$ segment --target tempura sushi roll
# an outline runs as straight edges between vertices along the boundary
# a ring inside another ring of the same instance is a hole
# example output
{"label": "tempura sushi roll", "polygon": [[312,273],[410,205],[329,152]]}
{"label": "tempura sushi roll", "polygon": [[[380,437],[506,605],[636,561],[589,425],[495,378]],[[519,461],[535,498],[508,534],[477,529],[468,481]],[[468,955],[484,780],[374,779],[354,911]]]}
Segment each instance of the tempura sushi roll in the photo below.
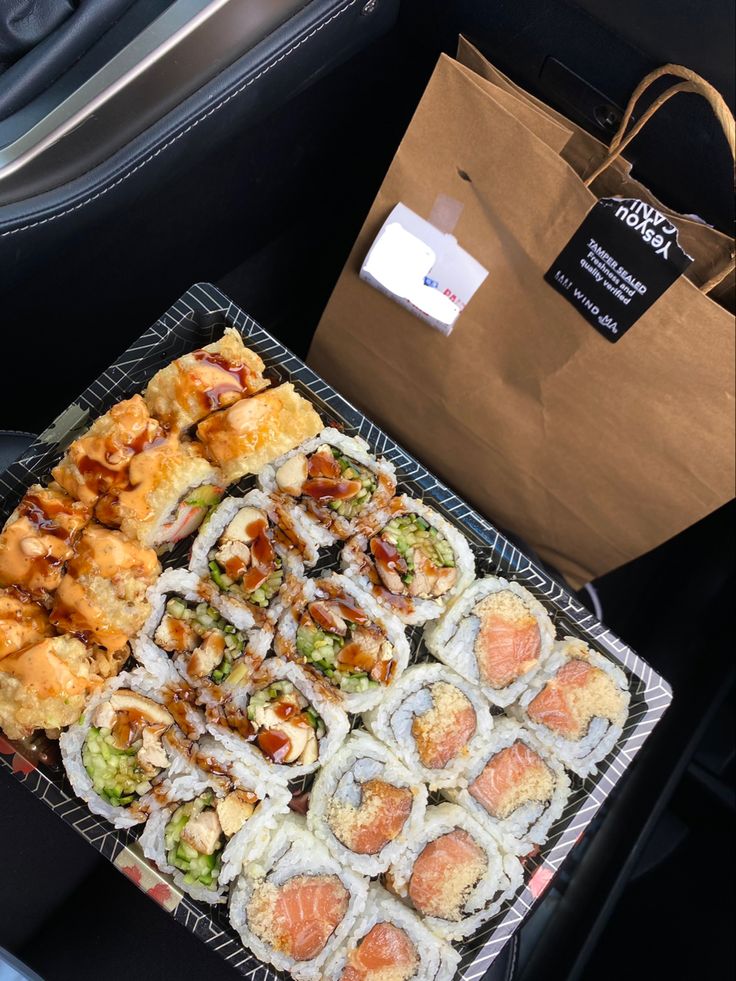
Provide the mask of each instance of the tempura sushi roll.
{"label": "tempura sushi roll", "polygon": [[451,803],[428,807],[422,830],[406,847],[387,872],[386,881],[390,889],[424,917],[426,925],[435,933],[450,941],[467,937],[498,912],[506,900],[510,899],[523,881],[522,867],[514,855],[502,851],[499,840],[482,827],[465,809]]}
{"label": "tempura sushi roll", "polygon": [[605,758],[615,745],[620,736],[627,717],[630,698],[626,676],[622,670],[577,638],[567,637],[555,644],[553,654],[531,686],[511,710],[568,769],[582,778],[596,771],[596,764]]}
{"label": "tempura sushi roll", "polygon": [[336,859],[357,872],[373,877],[385,871],[400,853],[404,845],[418,833],[426,811],[427,793],[425,786],[400,763],[387,747],[365,732],[355,731],[319,772],[312,787],[307,822],[310,831],[323,842]]}
{"label": "tempura sushi roll", "polygon": [[479,685],[493,704],[504,707],[514,702],[526,688],[550,655],[555,637],[555,629],[545,609],[527,589],[517,583],[491,576],[473,583],[441,618],[427,625],[424,636],[427,647],[436,657],[465,677]]}
{"label": "tempura sushi roll", "polygon": [[50,623],[46,609],[40,604],[32,600],[29,594],[15,587],[0,588],[0,660],[54,634],[54,630]]}
{"label": "tempura sushi roll", "polygon": [[389,507],[377,517],[377,530],[371,534],[358,534],[345,545],[342,555],[343,568],[362,587],[373,594],[406,624],[421,624],[440,616],[476,576],[474,557],[464,536],[436,511],[421,501],[402,496],[394,499]]}
{"label": "tempura sushi roll", "polygon": [[228,408],[213,414],[198,425],[197,434],[210,460],[221,469],[227,482],[231,483],[246,475],[259,473],[264,466],[316,434],[323,427],[320,418],[309,402],[297,393],[292,384],[287,383],[240,401]]}
{"label": "tempura sushi roll", "polygon": [[270,657],[257,671],[248,687],[248,693],[237,692],[219,704],[208,708],[208,729],[223,745],[266,778],[284,783],[311,773],[331,759],[349,732],[349,721],[345,712],[335,700],[331,690],[297,665]]}
{"label": "tempura sushi roll", "polygon": [[384,697],[376,708],[364,715],[363,720],[369,731],[393,750],[407,767],[434,790],[458,784],[475,752],[485,743],[491,733],[493,723],[488,703],[476,686],[441,664],[433,662],[410,666]]}
{"label": "tempura sushi roll", "polygon": [[87,505],[75,501],[56,484],[46,487],[36,484],[30,487],[7,521],[0,535],[0,586],[16,586],[40,598],[58,587],[64,572],[65,563],[74,555],[74,547],[84,527],[90,519],[91,510]]}
{"label": "tempura sushi roll", "polygon": [[245,866],[233,889],[230,902],[230,921],[245,945],[261,960],[301,981],[316,981],[321,978],[324,965],[341,945],[365,907],[369,881],[342,866],[307,830],[303,818],[292,814],[282,819],[265,852],[255,861]]}
{"label": "tempura sushi roll", "polygon": [[447,797],[465,807],[482,824],[486,825],[503,839],[510,851],[524,855],[547,840],[551,826],[561,817],[569,795],[570,781],[560,762],[543,749],[531,733],[509,717],[497,720],[492,734],[481,751],[476,752],[467,769],[465,788],[445,791]]}
{"label": "tempura sushi roll", "polygon": [[265,848],[279,816],[288,812],[289,792],[278,784],[268,785],[244,765],[232,758],[213,739],[205,737],[199,744],[195,759],[207,783],[203,790],[201,783],[180,793],[176,800],[164,808],[152,811],[139,842],[145,854],[162,871],[171,875],[176,885],[195,899],[211,903],[224,902],[228,884],[236,877],[244,863],[249,863]]}
{"label": "tempura sushi roll", "polygon": [[91,523],[84,531],[77,544],[75,556],[68,564],[66,572],[54,596],[51,621],[61,631],[79,635],[113,653],[122,650],[143,625],[150,612],[150,605],[146,597],[147,590],[155,581],[160,571],[160,564],[154,551],[126,538],[123,534]]}
{"label": "tempura sushi roll", "polygon": [[274,643],[274,651],[282,657],[299,662],[322,675],[326,682],[333,687],[348,712],[362,712],[376,705],[384,692],[401,676],[409,661],[410,649],[404,628],[400,621],[347,577],[334,573],[323,579],[305,581],[300,594],[289,609],[285,611],[278,625]]}
{"label": "tempura sushi roll", "polygon": [[299,529],[284,520],[284,516],[269,496],[257,489],[240,498],[226,498],[215,510],[200,530],[192,548],[190,569],[201,578],[203,595],[237,627],[248,628],[266,621],[275,622],[283,610],[284,602],[298,585],[294,577],[301,577],[304,569]]}
{"label": "tempura sushi roll", "polygon": [[453,981],[460,962],[460,956],[450,945],[433,934],[414,913],[378,885],[371,883],[366,908],[342,947],[327,964],[323,974],[324,981]]}
{"label": "tempura sushi roll", "polygon": [[187,429],[214,411],[228,406],[267,387],[270,383],[263,375],[265,365],[259,355],[245,346],[239,332],[233,328],[227,328],[219,340],[175,360],[155,374],[145,390],[145,401],[151,413],[171,430],[177,432]]}
{"label": "tempura sushi roll", "polygon": [[279,492],[297,501],[311,519],[327,529],[333,539],[347,539],[359,530],[370,528],[372,516],[388,505],[396,490],[395,468],[387,461],[373,456],[367,443],[359,437],[350,437],[332,428],[326,428],[317,437],[281,457],[263,469],[259,478],[260,485],[270,493]]}
{"label": "tempura sushi roll", "polygon": [[154,686],[140,674],[132,673],[116,677],[88,702],[79,720],[61,735],[59,742],[66,773],[77,796],[86,802],[92,812],[109,820],[118,828],[126,828],[145,821],[148,815],[150,796],[154,787],[158,789],[157,800],[162,804],[176,797],[178,784],[182,779],[188,787],[197,786],[190,761],[191,745],[184,737]]}

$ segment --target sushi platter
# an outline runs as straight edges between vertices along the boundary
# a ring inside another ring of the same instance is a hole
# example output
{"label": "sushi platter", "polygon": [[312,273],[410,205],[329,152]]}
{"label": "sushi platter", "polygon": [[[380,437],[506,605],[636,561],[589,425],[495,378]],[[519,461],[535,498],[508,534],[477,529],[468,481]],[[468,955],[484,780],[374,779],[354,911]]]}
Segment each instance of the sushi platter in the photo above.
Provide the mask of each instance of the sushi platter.
{"label": "sushi platter", "polygon": [[539,899],[671,702],[669,685],[545,572],[217,289],[201,283],[191,288],[58,418],[0,478],[0,763],[188,929],[248,978],[360,981],[386,976],[423,981],[481,978]]}

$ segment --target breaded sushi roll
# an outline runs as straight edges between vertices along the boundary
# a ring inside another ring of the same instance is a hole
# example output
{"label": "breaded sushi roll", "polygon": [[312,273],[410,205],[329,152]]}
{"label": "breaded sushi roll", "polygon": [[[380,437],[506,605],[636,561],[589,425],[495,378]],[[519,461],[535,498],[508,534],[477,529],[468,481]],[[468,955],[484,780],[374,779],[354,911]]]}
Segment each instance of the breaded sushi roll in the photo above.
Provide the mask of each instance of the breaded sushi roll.
{"label": "breaded sushi roll", "polygon": [[0,660],[54,634],[54,630],[50,623],[46,609],[32,600],[29,594],[13,586],[6,588],[0,588]]}
{"label": "breaded sushi roll", "polygon": [[177,359],[156,373],[150,381],[144,393],[145,401],[151,414],[172,431],[181,433],[213,412],[226,407],[269,386],[269,381],[263,377],[264,363],[257,353],[245,347],[240,333],[233,328],[226,328],[222,337],[217,341]]}
{"label": "breaded sushi roll", "polygon": [[208,784],[203,789],[199,786],[179,791],[178,798],[165,808],[152,811],[140,839],[140,844],[146,857],[154,862],[160,870],[172,876],[176,885],[195,899],[211,903],[219,903],[225,900],[228,883],[238,875],[244,863],[250,863],[266,846],[279,816],[287,813],[290,794],[279,784],[268,785],[244,765],[233,759],[211,738],[205,737],[196,749],[195,761]]}
{"label": "breaded sushi roll", "polygon": [[[304,571],[303,548],[307,548],[297,526],[284,520],[284,515],[271,497],[258,490],[254,490],[242,497],[225,499],[210,516],[199,532],[193,545],[189,568],[201,579],[203,596],[235,625],[246,629],[265,622],[275,622],[298,585],[297,577],[301,577]],[[316,549],[309,555],[316,560]]]}
{"label": "breaded sushi roll", "polygon": [[332,539],[347,539],[358,531],[370,528],[372,516],[388,505],[396,490],[395,468],[387,461],[373,456],[367,443],[359,437],[349,437],[333,428],[326,428],[315,438],[281,457],[263,469],[259,478],[260,486],[269,493],[279,492],[298,502],[311,519],[328,530]]}
{"label": "breaded sushi roll", "polygon": [[620,668],[576,638],[567,637],[555,644],[553,654],[531,686],[510,710],[569,770],[581,777],[596,773],[596,764],[606,757],[620,737],[627,718],[630,698],[626,676]]}
{"label": "breaded sushi roll", "polygon": [[0,535],[0,586],[16,586],[38,597],[57,588],[63,576],[65,564],[74,554],[74,547],[83,529],[90,519],[91,508],[74,500],[55,483],[48,486],[32,485],[8,519]]}
{"label": "breaded sushi roll", "polygon": [[298,662],[320,674],[339,696],[346,711],[358,713],[374,707],[407,667],[410,655],[410,647],[401,621],[346,576],[333,573],[321,580],[304,580],[301,592],[290,609],[285,611],[278,625],[273,648],[279,656]]}
{"label": "breaded sushi roll", "polygon": [[406,624],[421,624],[440,616],[475,578],[475,560],[465,537],[437,512],[421,501],[402,496],[393,499],[391,505],[377,519],[377,530],[370,534],[359,534],[346,543],[342,553],[343,568],[365,589],[373,594]]}
{"label": "breaded sushi roll", "polygon": [[428,807],[422,830],[405,848],[386,874],[387,886],[424,918],[427,926],[435,933],[449,941],[461,939],[471,934],[498,912],[506,901],[511,898],[523,881],[522,867],[515,856],[502,850],[499,840],[482,827],[465,809],[451,803]]}
{"label": "breaded sushi roll", "polygon": [[322,429],[322,421],[310,403],[296,392],[292,384],[287,383],[235,403],[229,408],[212,414],[198,425],[197,434],[210,460],[223,471],[227,483],[231,483],[246,475],[259,473],[263,467],[315,435]]}
{"label": "breaded sushi roll", "polygon": [[406,842],[418,833],[426,811],[427,791],[423,783],[408,771],[384,745],[365,732],[355,730],[320,770],[312,787],[307,820],[308,829],[326,845],[333,856],[343,864],[365,875],[374,876],[384,872],[401,851]]}
{"label": "breaded sushi roll", "polygon": [[446,796],[467,809],[482,824],[486,825],[504,841],[509,850],[517,854],[525,854],[546,841],[551,827],[562,815],[570,790],[570,781],[561,763],[543,748],[529,731],[513,720],[505,717],[497,720],[492,734],[481,751],[476,752],[467,769],[465,788],[446,790]]}
{"label": "breaded sushi roll", "polygon": [[303,818],[291,813],[281,821],[266,850],[256,861],[245,866],[233,889],[230,902],[230,921],[245,945],[261,960],[301,981],[317,981],[323,977],[324,965],[342,944],[365,907],[369,881],[342,866],[307,830]]}
{"label": "breaded sushi roll", "polygon": [[433,934],[415,914],[376,883],[371,883],[366,909],[342,947],[328,963],[323,973],[324,981],[418,981],[453,981],[460,962],[460,955],[450,945]]}
{"label": "breaded sushi roll", "polygon": [[550,655],[555,637],[555,629],[545,609],[527,589],[517,583],[490,576],[473,583],[441,618],[427,625],[424,635],[425,642],[432,655],[478,685],[493,704],[504,707],[515,701],[526,688]]}
{"label": "breaded sushi roll", "polygon": [[410,666],[375,709],[363,715],[363,721],[370,732],[393,750],[407,767],[434,790],[458,785],[473,755],[485,744],[491,733],[493,724],[489,705],[477,687],[442,664],[432,662]]}
{"label": "breaded sushi roll", "polygon": [[238,691],[219,704],[208,707],[208,730],[231,752],[267,779],[284,783],[311,773],[331,759],[349,733],[349,719],[329,688],[295,664],[270,657],[258,670],[248,686],[249,695]]}
{"label": "breaded sushi roll", "polygon": [[60,631],[78,635],[90,643],[98,644],[111,653],[122,650],[143,625],[151,610],[145,593],[160,573],[160,564],[154,551],[128,539],[122,533],[91,524],[84,531],[77,544],[75,556],[68,564],[66,572],[54,596],[50,620]]}
{"label": "breaded sushi roll", "polygon": [[[62,734],[59,741],[65,769],[76,795],[86,802],[92,812],[106,818],[118,828],[127,828],[145,821],[152,806],[163,805],[177,796],[179,782],[196,791],[199,785],[191,761],[191,745],[178,728],[172,715],[163,703],[162,696],[144,675],[133,673],[117,676],[88,702],[79,720]],[[156,797],[151,796],[155,787]]]}

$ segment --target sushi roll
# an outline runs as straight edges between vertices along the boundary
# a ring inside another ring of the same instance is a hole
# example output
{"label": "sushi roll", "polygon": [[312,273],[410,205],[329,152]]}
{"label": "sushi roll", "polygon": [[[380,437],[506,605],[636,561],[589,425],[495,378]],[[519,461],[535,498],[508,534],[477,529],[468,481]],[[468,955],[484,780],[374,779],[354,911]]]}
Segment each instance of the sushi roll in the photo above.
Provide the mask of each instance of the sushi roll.
{"label": "sushi roll", "polygon": [[204,782],[181,791],[177,799],[166,807],[152,811],[140,839],[140,844],[146,857],[154,862],[160,870],[172,876],[176,885],[195,899],[211,903],[224,902],[228,884],[236,877],[244,863],[249,863],[264,849],[280,815],[288,813],[289,792],[278,784],[269,786],[243,764],[232,758],[211,738],[205,737],[199,744],[195,758]]}
{"label": "sushi roll", "polygon": [[[92,812],[106,818],[117,828],[127,828],[146,821],[152,801],[162,804],[177,797],[179,783],[196,790],[198,785],[191,763],[191,745],[178,728],[161,695],[144,675],[133,673],[121,675],[111,681],[89,701],[77,722],[61,735],[59,742],[65,770],[76,795],[86,802]],[[156,796],[150,796],[156,787]]]}
{"label": "sushi roll", "polygon": [[596,772],[596,764],[605,758],[619,739],[627,717],[630,698],[627,679],[623,671],[577,638],[567,637],[556,643],[551,657],[538,677],[510,711],[571,771],[582,778]]}
{"label": "sushi roll", "polygon": [[544,750],[534,737],[518,723],[508,718],[500,718],[481,752],[476,752],[467,769],[467,787],[445,791],[446,796],[467,809],[477,820],[503,839],[508,849],[518,854],[525,854],[546,841],[551,827],[561,816],[569,797],[570,781],[561,763]]}
{"label": "sushi roll", "polygon": [[358,713],[372,708],[403,673],[408,664],[410,649],[403,625],[395,616],[345,576],[334,573],[322,579],[305,581],[300,594],[290,609],[285,611],[277,627],[274,649],[279,656],[298,662],[321,675],[333,689],[347,711]]}
{"label": "sushi roll", "polygon": [[370,591],[406,624],[421,624],[440,616],[475,578],[475,564],[473,555],[465,537],[437,512],[421,501],[402,496],[393,499],[391,505],[375,518],[376,533],[360,533],[347,542],[342,553],[343,568],[365,590]]}
{"label": "sushi roll", "polygon": [[7,655],[16,653],[24,648],[53,635],[54,630],[50,623],[46,609],[32,600],[29,594],[12,586],[7,588],[0,588],[0,661]]}
{"label": "sushi roll", "polygon": [[227,483],[231,483],[246,475],[259,473],[264,466],[315,435],[322,429],[322,422],[310,403],[299,395],[291,384],[287,383],[240,401],[228,408],[212,414],[198,425],[197,434],[206,451],[208,458],[224,472]]}
{"label": "sushi roll", "polygon": [[365,907],[369,881],[340,865],[306,828],[304,818],[291,814],[281,820],[267,848],[256,861],[245,866],[233,889],[230,902],[230,921],[245,945],[261,960],[301,981],[315,981],[322,978],[324,965],[342,944]]}
{"label": "sushi roll", "polygon": [[114,653],[122,650],[143,625],[151,610],[145,593],[160,574],[160,564],[154,551],[128,539],[118,531],[106,529],[96,524],[90,524],[83,532],[77,544],[74,557],[70,562],[54,596],[50,620],[60,631],[75,634]]}
{"label": "sushi roll", "polygon": [[177,359],[156,373],[150,381],[144,393],[145,402],[151,414],[173,432],[180,432],[189,428],[216,410],[224,408],[269,386],[269,381],[263,377],[264,363],[257,353],[245,347],[240,333],[233,328],[226,328],[222,337],[217,341]]}
{"label": "sushi roll", "polygon": [[388,505],[396,490],[395,468],[386,459],[377,460],[371,453],[368,444],[359,437],[350,437],[332,428],[326,428],[317,437],[281,457],[262,470],[259,481],[263,489],[271,493],[279,492],[298,502],[312,520],[327,529],[332,539],[347,539],[361,529],[370,528],[372,516]]}
{"label": "sushi roll", "polygon": [[37,484],[30,487],[6,523],[0,535],[0,587],[16,586],[39,598],[58,587],[64,573],[65,563],[73,556],[75,544],[91,515],[90,506],[74,500],[55,483],[46,488]]}
{"label": "sushi roll", "polygon": [[331,759],[343,742],[349,730],[349,719],[335,699],[331,690],[297,665],[270,657],[258,670],[248,686],[248,693],[238,691],[220,704],[208,707],[208,729],[225,747],[266,778],[284,783],[311,773]]}
{"label": "sushi roll", "polygon": [[[285,599],[291,595],[303,573],[302,545],[307,548],[297,526],[283,523],[283,515],[269,496],[258,490],[253,490],[241,498],[227,498],[216,509],[201,528],[194,543],[189,567],[202,580],[201,589],[205,598],[237,627],[246,629],[265,622],[275,622],[283,609]],[[316,561],[317,554],[315,549],[312,557]]]}
{"label": "sushi roll", "polygon": [[415,914],[376,883],[371,883],[366,909],[343,946],[327,964],[323,976],[325,981],[440,981],[453,981],[460,962],[460,955],[448,944],[432,933]]}
{"label": "sushi roll", "polygon": [[472,933],[491,918],[516,891],[523,881],[522,867],[514,855],[502,851],[499,841],[479,824],[462,808],[450,802],[428,807],[422,830],[406,847],[387,872],[386,881],[389,888],[423,917],[427,926],[435,933],[449,941],[461,939]]}
{"label": "sushi roll", "polygon": [[387,748],[367,733],[356,730],[319,772],[311,791],[307,822],[310,831],[325,844],[334,857],[343,864],[365,875],[374,876],[384,872],[401,851],[405,843],[419,833],[426,809],[427,793],[425,786],[401,764]]}
{"label": "sushi roll", "polygon": [[554,626],[544,608],[529,591],[517,583],[490,576],[473,583],[441,618],[425,627],[425,643],[434,656],[480,687],[493,704],[504,707],[514,702],[528,686],[550,654],[555,638]]}
{"label": "sushi roll", "polygon": [[393,750],[407,767],[434,790],[458,784],[474,754],[489,738],[493,725],[489,704],[477,688],[442,664],[432,662],[410,666],[377,707],[364,715],[363,720],[370,732]]}

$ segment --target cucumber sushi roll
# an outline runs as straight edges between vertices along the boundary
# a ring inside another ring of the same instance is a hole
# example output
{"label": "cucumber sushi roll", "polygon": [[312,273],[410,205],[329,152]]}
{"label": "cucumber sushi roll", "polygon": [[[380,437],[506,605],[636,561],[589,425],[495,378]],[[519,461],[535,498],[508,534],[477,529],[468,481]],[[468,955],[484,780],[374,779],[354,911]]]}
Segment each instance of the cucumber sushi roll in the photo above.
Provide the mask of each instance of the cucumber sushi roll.
{"label": "cucumber sushi roll", "polygon": [[337,704],[331,691],[317,678],[304,671],[296,664],[283,661],[278,658],[269,658],[258,670],[245,690],[234,694],[220,704],[208,706],[208,730],[223,745],[264,778],[284,783],[311,773],[331,758],[343,742],[349,730],[349,720],[344,710]]}
{"label": "cucumber sushi roll", "polygon": [[493,704],[504,707],[514,702],[527,687],[551,653],[555,635],[554,627],[545,609],[528,590],[517,583],[491,576],[474,582],[443,616],[425,627],[425,644],[435,657],[481,687],[484,693]]}
{"label": "cucumber sushi roll", "polygon": [[475,752],[486,743],[493,726],[489,705],[477,687],[442,664],[432,662],[410,666],[377,707],[364,715],[363,720],[370,732],[392,749],[407,767],[434,790],[458,784]]}
{"label": "cucumber sushi roll", "polygon": [[316,561],[317,551],[310,548],[297,523],[292,521],[274,501],[261,491],[253,490],[241,498],[228,498],[221,503],[201,528],[194,543],[189,567],[201,580],[201,590],[205,598],[238,628],[247,629],[277,620],[293,588],[295,577],[301,577],[304,569],[303,553],[307,553],[312,562]]}
{"label": "cucumber sushi roll", "polygon": [[223,902],[228,884],[239,872],[244,863],[250,862],[264,849],[280,815],[288,812],[289,792],[278,784],[269,786],[210,737],[205,737],[199,744],[195,758],[205,787],[190,788],[167,807],[152,811],[139,841],[146,857],[154,862],[160,870],[172,876],[176,885],[195,899],[213,903]]}
{"label": "cucumber sushi roll", "polygon": [[178,727],[149,678],[132,672],[113,679],[89,701],[79,720],[60,736],[60,748],[67,775],[77,796],[86,802],[92,812],[106,818],[118,828],[127,828],[146,820],[152,801],[161,803],[178,794],[180,786],[198,787],[198,781],[191,763],[192,746]]}
{"label": "cucumber sushi roll", "polygon": [[298,662],[319,675],[333,690],[346,711],[358,713],[374,707],[403,673],[408,664],[411,650],[401,621],[346,576],[334,573],[320,580],[304,580],[300,594],[290,609],[286,610],[279,622],[274,642],[274,650],[281,657]]}
{"label": "cucumber sushi roll", "polygon": [[367,443],[359,437],[350,437],[333,428],[326,428],[316,437],[265,467],[259,478],[260,485],[270,493],[280,493],[298,502],[312,521],[328,531],[328,540],[347,539],[359,530],[371,528],[375,515],[388,505],[396,490],[395,468],[387,460],[373,457]]}
{"label": "cucumber sushi roll", "polygon": [[323,842],[338,861],[360,873],[371,876],[384,872],[401,851],[405,843],[418,833],[426,810],[427,794],[425,786],[401,764],[387,748],[367,733],[355,731],[319,772],[311,791],[307,822],[310,831]]}
{"label": "cucumber sushi roll", "polygon": [[266,849],[256,860],[245,866],[234,887],[230,901],[230,921],[245,945],[261,960],[301,981],[315,981],[322,978],[325,964],[341,945],[365,907],[369,881],[342,866],[307,829],[303,818],[291,813],[281,820]]}
{"label": "cucumber sushi roll", "polygon": [[440,616],[475,578],[475,564],[473,555],[465,537],[437,512],[421,501],[402,496],[393,499],[389,507],[376,516],[375,530],[370,533],[359,533],[347,542],[342,553],[343,568],[364,589],[370,592],[406,624],[422,624]]}
{"label": "cucumber sushi roll", "polygon": [[523,881],[522,867],[515,856],[502,850],[499,840],[485,829],[463,808],[450,802],[428,807],[423,827],[388,870],[386,880],[388,887],[424,918],[427,926],[435,933],[449,941],[461,939],[472,933],[499,911],[507,899],[511,898]]}
{"label": "cucumber sushi roll", "polygon": [[569,797],[570,781],[561,763],[544,750],[532,734],[518,723],[508,718],[500,718],[482,750],[475,752],[466,772],[466,788],[446,790],[446,796],[467,809],[476,819],[503,839],[508,849],[518,854],[525,854],[546,841],[551,827],[561,816]]}
{"label": "cucumber sushi roll", "polygon": [[567,637],[554,645],[553,654],[538,677],[510,711],[571,771],[582,778],[596,772],[596,764],[605,758],[619,739],[628,714],[630,698],[627,679],[623,671],[577,638]]}
{"label": "cucumber sushi roll", "polygon": [[460,962],[460,956],[451,946],[429,931],[415,914],[378,885],[372,882],[369,891],[367,907],[342,948],[328,963],[323,975],[325,981],[449,981],[453,981]]}

